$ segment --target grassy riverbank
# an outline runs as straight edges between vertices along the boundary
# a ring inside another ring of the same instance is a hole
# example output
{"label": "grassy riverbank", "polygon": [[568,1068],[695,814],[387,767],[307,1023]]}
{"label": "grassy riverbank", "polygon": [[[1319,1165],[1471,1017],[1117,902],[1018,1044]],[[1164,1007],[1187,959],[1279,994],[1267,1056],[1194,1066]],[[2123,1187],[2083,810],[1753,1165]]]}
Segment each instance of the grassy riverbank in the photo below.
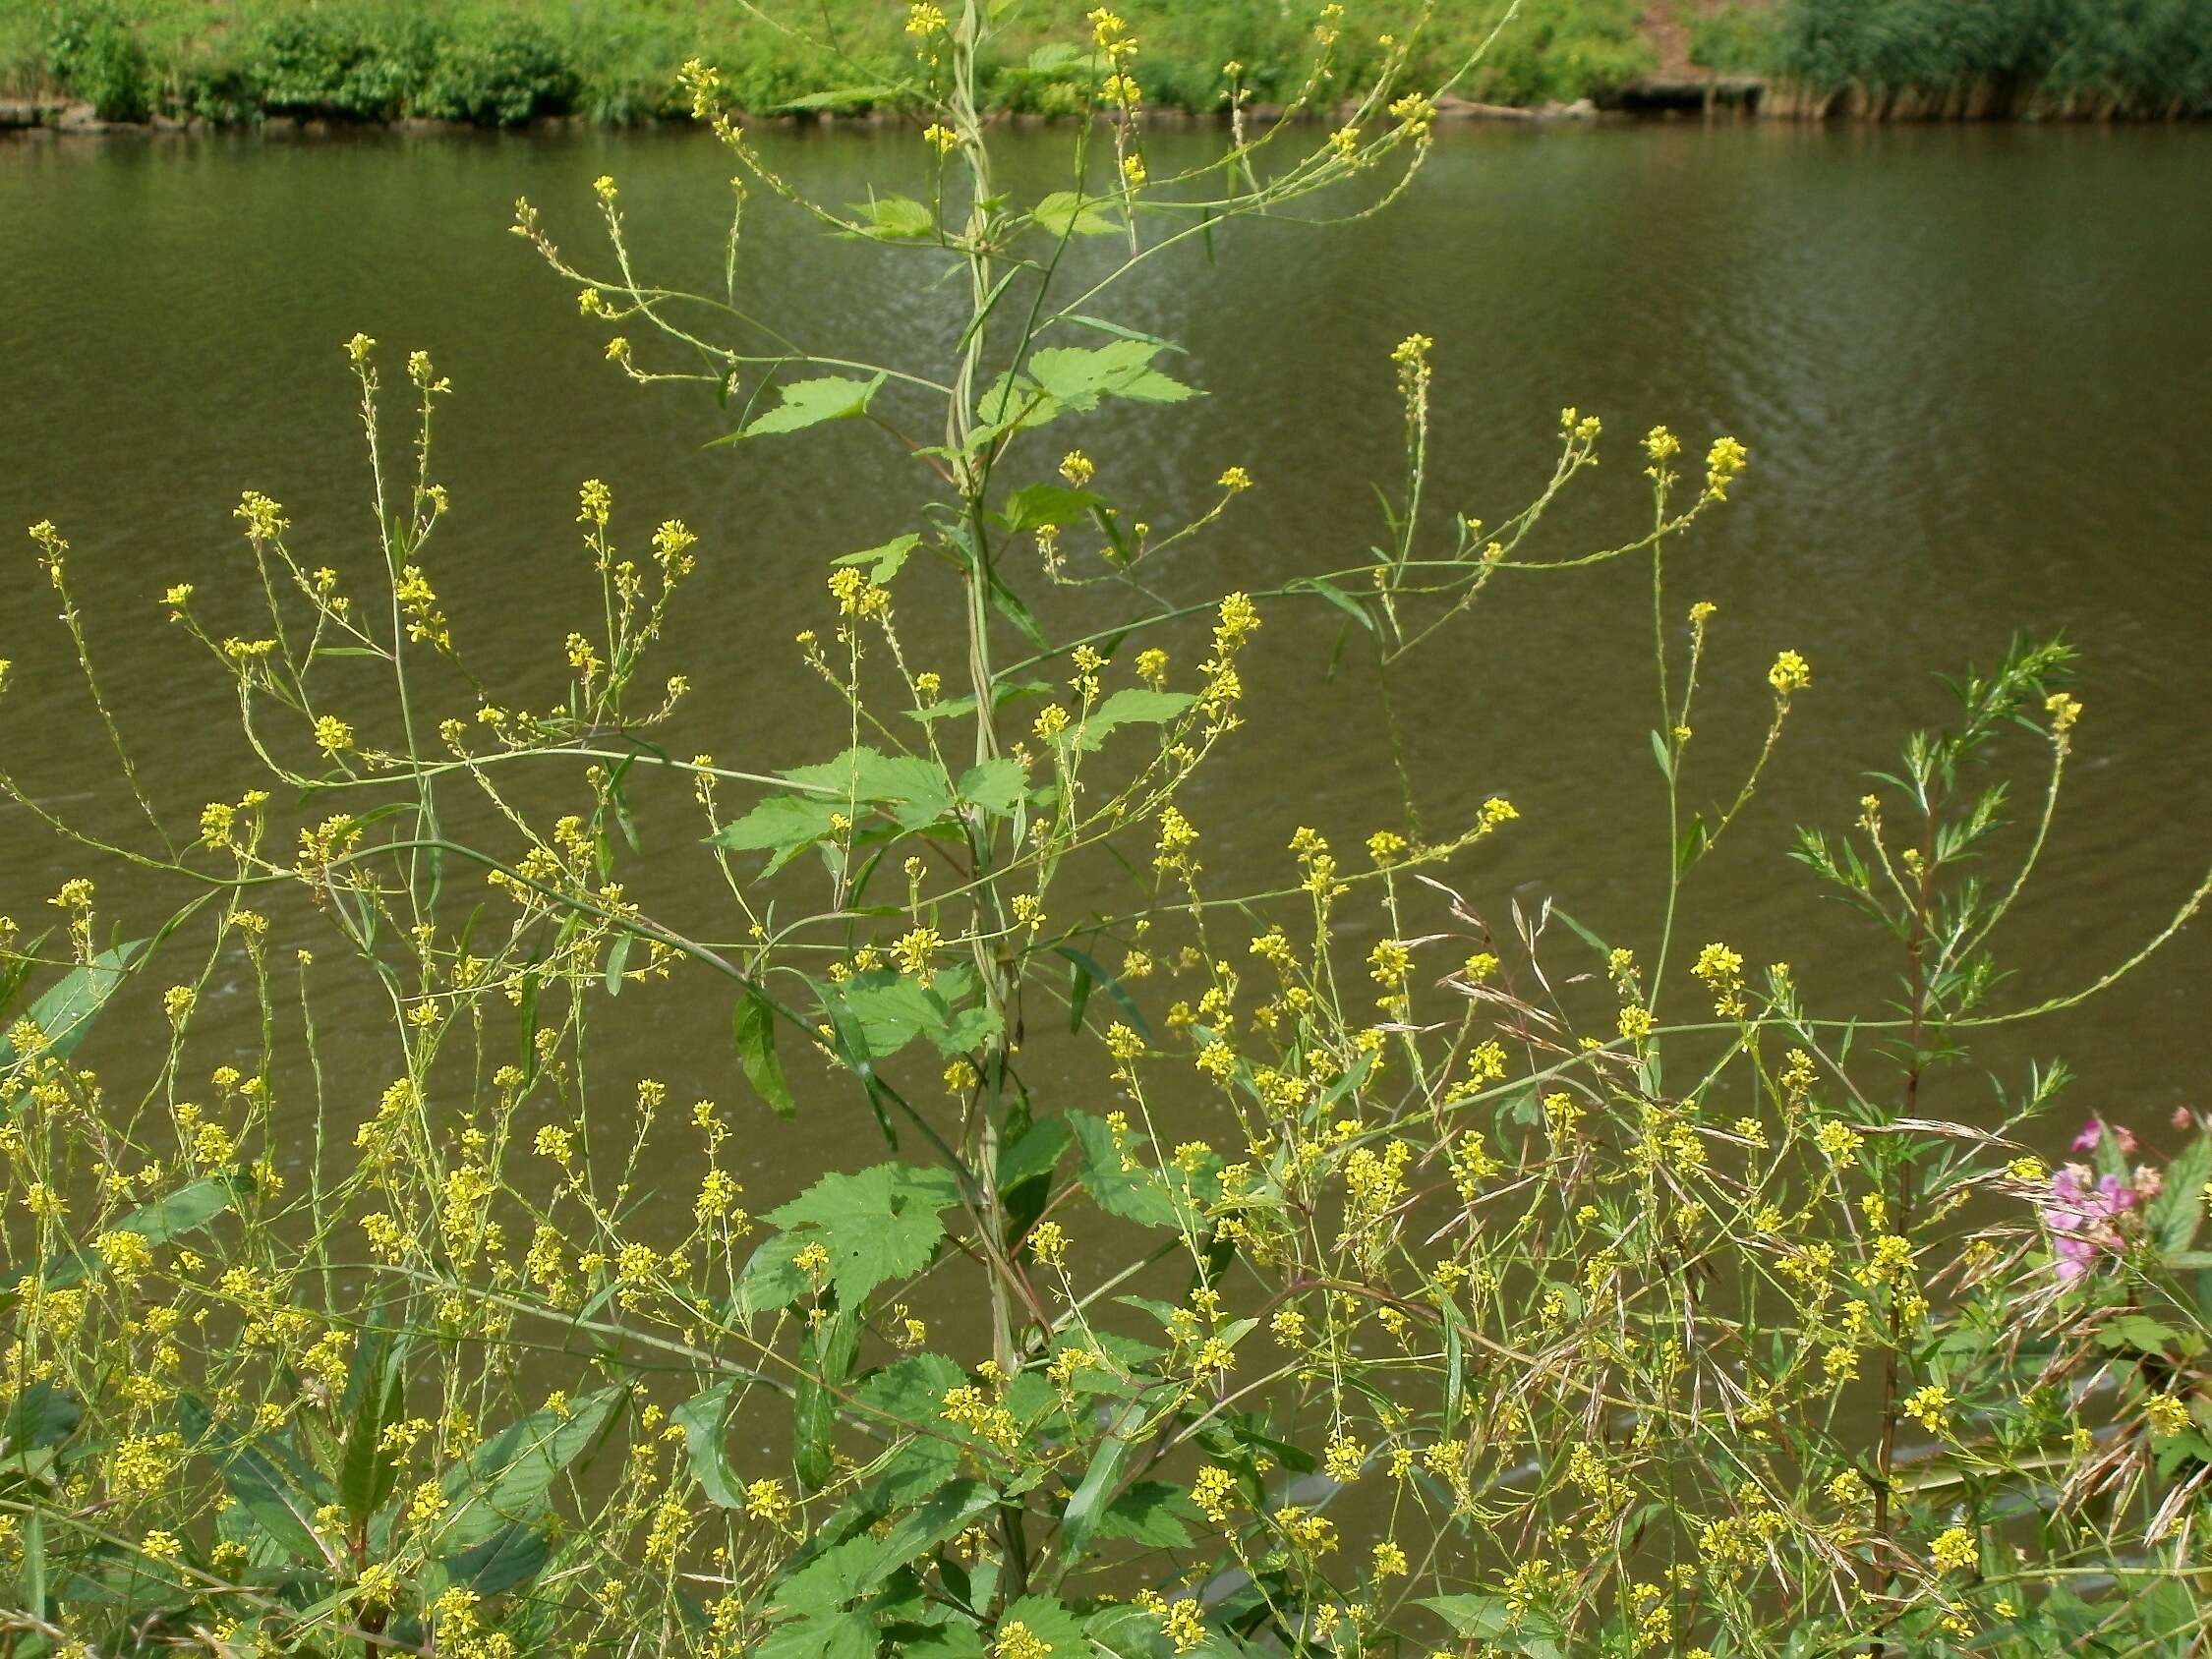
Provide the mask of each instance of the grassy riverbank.
{"label": "grassy riverbank", "polygon": [[[612,125],[674,114],[673,69],[690,56],[717,62],[740,107],[768,114],[831,86],[867,86],[911,72],[912,46],[899,0],[813,0],[789,13],[806,19],[806,37],[766,25],[735,0],[0,0],[0,92],[81,97],[111,121],[165,116],[233,124],[278,114],[353,121],[426,117],[499,126],[569,113]],[[1200,112],[1220,107],[1223,64],[1235,59],[1257,102],[1289,96],[1312,61],[1314,5],[1280,6],[1269,0],[1126,0],[1118,7],[1143,44],[1135,72],[1152,105]],[[1524,0],[1521,17],[1460,90],[1477,99],[1525,104],[1599,94],[1648,67],[1639,0]],[[995,107],[1047,114],[1075,109],[1082,97],[1067,65],[1029,57],[1029,21],[1037,41],[1069,9],[1031,3],[1013,10],[1007,40],[984,70],[983,87]],[[1467,59],[1505,9],[1505,0],[1466,0],[1444,8],[1426,34],[1418,79],[1433,86]],[[1343,85],[1357,85],[1378,53],[1375,34],[1412,8],[1370,0],[1349,6],[1338,48]]]}
{"label": "grassy riverbank", "polygon": [[1681,0],[1693,63],[1709,69],[1771,75],[1785,86],[1785,101],[1802,110],[1900,116],[2070,116],[2155,118],[2212,115],[2212,5],[2205,0]]}

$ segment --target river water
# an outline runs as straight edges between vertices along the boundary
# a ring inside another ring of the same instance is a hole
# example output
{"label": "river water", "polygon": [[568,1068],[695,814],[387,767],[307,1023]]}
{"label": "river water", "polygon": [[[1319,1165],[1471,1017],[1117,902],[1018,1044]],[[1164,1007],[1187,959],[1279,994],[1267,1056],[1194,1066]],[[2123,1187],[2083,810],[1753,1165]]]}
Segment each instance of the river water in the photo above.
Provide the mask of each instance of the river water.
{"label": "river water", "polygon": [[[1252,225],[1133,276],[1110,315],[1181,341],[1207,401],[1097,420],[1081,436],[1115,494],[1171,523],[1234,461],[1260,481],[1217,538],[1166,577],[1179,598],[1357,563],[1380,534],[1368,480],[1395,477],[1400,435],[1387,352],[1415,329],[1437,341],[1431,500],[1495,521],[1536,490],[1563,403],[1603,415],[1610,463],[1544,520],[1538,557],[1624,541],[1647,513],[1631,437],[1663,420],[1691,448],[1733,431],[1754,458],[1736,500],[1674,555],[1669,605],[1719,604],[1687,790],[1691,805],[1730,795],[1766,719],[1765,666],[1786,646],[1814,664],[1767,786],[1691,889],[1683,939],[1724,934],[1755,964],[1786,956],[1821,1012],[1877,1007],[1895,984],[1890,958],[1784,855],[1793,823],[1841,825],[1905,729],[1945,714],[1938,673],[1993,660],[2015,630],[2063,630],[2086,652],[2078,762],[2044,876],[2004,935],[2013,1006],[2090,982],[2163,924],[2211,860],[2211,606],[2212,132],[2172,128],[1678,126],[1451,130],[1403,202],[1354,226]],[[843,714],[794,670],[791,633],[822,622],[821,561],[905,529],[917,477],[858,426],[785,444],[703,449],[727,420],[704,395],[631,387],[602,357],[603,334],[506,228],[517,196],[539,201],[563,248],[591,262],[591,179],[614,174],[645,269],[712,283],[727,194],[725,158],[692,137],[563,135],[451,140],[16,142],[0,149],[0,526],[52,518],[73,541],[79,602],[146,787],[179,830],[243,779],[228,684],[160,614],[162,588],[191,580],[210,617],[245,616],[251,579],[230,512],[246,486],[281,499],[307,560],[356,568],[373,555],[356,414],[339,343],[356,330],[432,355],[459,388],[441,418],[439,467],[456,506],[436,574],[458,632],[541,704],[558,685],[560,641],[597,600],[572,518],[580,479],[608,480],[631,547],[671,515],[700,532],[703,571],[667,652],[699,687],[667,746],[753,769],[815,761],[843,746]],[[1476,614],[1396,671],[1392,687],[1422,824],[1442,834],[1496,793],[1522,809],[1511,834],[1450,872],[1485,915],[1550,898],[1611,941],[1653,947],[1666,852],[1652,756],[1648,577],[1625,565],[1495,584]],[[1342,616],[1311,602],[1272,607],[1250,672],[1252,723],[1187,802],[1223,884],[1279,882],[1290,830],[1311,822],[1347,844],[1404,816],[1368,669],[1327,671]],[[2203,1096],[2212,925],[2089,1005],[1989,1047],[1991,1066],[2063,1054],[2081,1074],[2076,1104],[2145,1125]],[[920,369],[951,340],[954,302],[912,257],[828,240],[789,212],[755,203],[745,241],[746,302],[803,336]],[[0,653],[15,659],[0,761],[53,809],[125,840],[138,833],[26,542],[0,568]],[[695,977],[625,1003],[623,1065],[664,1073],[675,1098],[744,1098],[728,1057],[727,988]],[[163,889],[69,850],[13,807],[0,816],[0,909],[32,927],[66,876],[98,877],[104,914],[134,938],[158,919]],[[835,202],[916,184],[910,138],[769,136],[776,163]],[[854,1103],[788,1127],[759,1115],[749,1186],[765,1209],[844,1149],[855,1166],[880,1155]],[[349,1124],[394,1072],[388,1032],[323,1010],[334,1106]],[[107,1066],[154,1058],[157,1025],[117,1016],[86,1053]],[[1057,139],[1014,138],[1008,184],[1054,189]],[[644,816],[647,846],[687,847],[698,830],[678,795]],[[1954,1072],[1935,1111],[1988,1113],[1980,1072]],[[1080,595],[1047,607],[1056,628],[1097,621]],[[279,943],[335,946],[304,910]],[[231,974],[236,1040],[253,1036]]]}

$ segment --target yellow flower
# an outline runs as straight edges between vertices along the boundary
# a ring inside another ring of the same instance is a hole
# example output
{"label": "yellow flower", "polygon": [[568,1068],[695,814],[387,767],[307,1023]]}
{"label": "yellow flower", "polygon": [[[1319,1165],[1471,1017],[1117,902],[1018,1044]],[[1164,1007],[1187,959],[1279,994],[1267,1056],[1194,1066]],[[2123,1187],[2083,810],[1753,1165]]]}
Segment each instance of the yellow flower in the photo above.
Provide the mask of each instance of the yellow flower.
{"label": "yellow flower", "polygon": [[1042,1265],[1056,1267],[1064,1265],[1070,1242],[1069,1236],[1057,1223],[1047,1221],[1039,1223],[1032,1230],[1029,1239],[1030,1254]]}
{"label": "yellow flower", "polygon": [[936,928],[915,927],[893,944],[892,953],[903,973],[917,977],[927,973],[934,953],[944,943]]}
{"label": "yellow flower", "polygon": [[2184,1402],[2173,1395],[2159,1394],[2148,1398],[2144,1403],[2144,1415],[2153,1437],[2160,1439],[2170,1438],[2185,1432],[2190,1422],[2190,1413]]}
{"label": "yellow flower", "polygon": [[1784,650],[1777,657],[1769,673],[1769,682],[1777,693],[1786,697],[1790,692],[1808,687],[1811,679],[1809,664],[1795,650]]}
{"label": "yellow flower", "polygon": [[1974,1536],[1963,1527],[1953,1526],[1941,1533],[1932,1544],[1931,1558],[1935,1566],[1942,1571],[1961,1570],[1972,1567],[1979,1559],[1979,1548]]}
{"label": "yellow flower", "polygon": [[947,154],[960,143],[959,135],[941,124],[932,123],[922,134],[924,142],[934,146],[941,156]]}

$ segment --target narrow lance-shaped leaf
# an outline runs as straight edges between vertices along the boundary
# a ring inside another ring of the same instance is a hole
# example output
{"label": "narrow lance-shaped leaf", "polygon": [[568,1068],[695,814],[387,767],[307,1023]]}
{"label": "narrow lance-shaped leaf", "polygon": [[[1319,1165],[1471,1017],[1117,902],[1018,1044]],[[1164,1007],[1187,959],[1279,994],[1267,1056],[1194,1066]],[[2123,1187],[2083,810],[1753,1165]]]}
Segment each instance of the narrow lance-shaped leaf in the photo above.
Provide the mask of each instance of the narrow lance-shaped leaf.
{"label": "narrow lance-shaped leaf", "polygon": [[773,1006],[759,991],[748,988],[734,1014],[734,1035],[741,1067],[752,1089],[779,1115],[787,1118],[796,1116],[796,1102],[790,1090],[775,1046]]}

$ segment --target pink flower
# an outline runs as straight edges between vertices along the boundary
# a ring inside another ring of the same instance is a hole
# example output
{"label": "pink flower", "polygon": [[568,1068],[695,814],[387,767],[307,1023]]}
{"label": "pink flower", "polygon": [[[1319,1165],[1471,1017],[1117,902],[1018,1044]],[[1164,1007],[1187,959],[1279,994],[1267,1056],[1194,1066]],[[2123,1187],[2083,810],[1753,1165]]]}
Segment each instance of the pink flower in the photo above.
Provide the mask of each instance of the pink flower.
{"label": "pink flower", "polygon": [[2078,1152],[2094,1151],[2101,1141],[2104,1127],[2101,1118],[2093,1116],[2086,1120],[2083,1126],[2071,1142],[2071,1150]]}
{"label": "pink flower", "polygon": [[[2066,1165],[2052,1177],[2050,1194],[2041,1204],[2043,1223],[2052,1236],[2057,1280],[2062,1287],[2071,1287],[2089,1274],[2099,1253],[2117,1252],[2122,1242],[2117,1221],[2140,1201],[2134,1187],[2113,1174],[2096,1179],[2087,1165]],[[2084,1135],[2103,1127],[2093,1118]]]}

